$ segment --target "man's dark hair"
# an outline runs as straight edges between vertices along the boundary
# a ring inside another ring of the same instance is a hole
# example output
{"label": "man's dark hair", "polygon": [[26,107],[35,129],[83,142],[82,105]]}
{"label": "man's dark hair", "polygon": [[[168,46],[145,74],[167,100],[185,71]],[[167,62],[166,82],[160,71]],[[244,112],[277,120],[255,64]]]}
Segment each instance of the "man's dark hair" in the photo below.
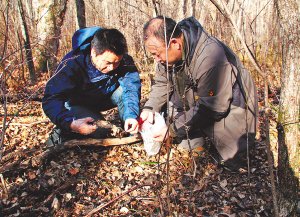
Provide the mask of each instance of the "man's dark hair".
{"label": "man's dark hair", "polygon": [[105,51],[108,50],[112,52],[117,55],[123,55],[128,52],[128,50],[126,40],[124,36],[121,32],[116,29],[107,29],[103,28],[105,29],[101,29],[96,32],[91,43],[91,47],[95,50],[97,55],[101,54]]}
{"label": "man's dark hair", "polygon": [[153,18],[147,22],[144,26],[143,31],[143,38],[145,42],[149,37],[153,36],[163,42],[165,42],[165,26],[166,28],[166,33],[167,43],[169,43],[170,39],[173,38],[178,38],[181,34],[182,33],[176,22],[172,19],[168,17],[160,16],[156,16],[158,17]]}

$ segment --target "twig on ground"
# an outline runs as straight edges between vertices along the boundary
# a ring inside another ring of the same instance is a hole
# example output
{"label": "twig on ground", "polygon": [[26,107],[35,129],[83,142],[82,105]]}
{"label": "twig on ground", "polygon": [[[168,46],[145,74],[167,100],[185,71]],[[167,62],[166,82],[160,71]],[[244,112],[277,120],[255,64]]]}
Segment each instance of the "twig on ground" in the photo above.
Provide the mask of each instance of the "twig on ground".
{"label": "twig on ground", "polygon": [[102,209],[108,206],[121,198],[126,195],[133,191],[138,189],[142,187],[149,186],[154,186],[156,185],[156,181],[152,182],[154,181],[148,176],[142,180],[141,184],[135,186],[118,196],[114,198],[108,202],[97,207],[91,210],[85,217],[89,217],[98,212]]}
{"label": "twig on ground", "polygon": [[8,196],[8,192],[6,184],[4,179],[3,174],[0,174],[0,178],[3,189],[5,195]]}
{"label": "twig on ground", "polygon": [[7,154],[3,156],[1,160],[1,164],[5,164],[3,163],[6,162],[12,159],[13,158],[18,157],[22,157],[30,153],[36,152],[38,150],[36,149],[33,149],[29,150],[20,150],[10,153]]}
{"label": "twig on ground", "polygon": [[15,166],[20,164],[21,160],[16,160],[18,161],[15,161],[11,163],[6,164],[0,167],[0,173],[8,172],[9,171],[15,167]]}
{"label": "twig on ground", "polygon": [[66,182],[66,183],[54,190],[54,192],[53,192],[42,202],[41,202],[40,206],[42,206],[50,202],[52,199],[56,194],[61,192],[67,189],[73,185],[75,183],[76,179],[73,179]]}
{"label": "twig on ground", "polygon": [[8,125],[15,126],[26,126],[30,127],[34,125],[36,125],[42,123],[47,123],[50,121],[47,119],[43,120],[42,120],[29,123],[11,123]]}

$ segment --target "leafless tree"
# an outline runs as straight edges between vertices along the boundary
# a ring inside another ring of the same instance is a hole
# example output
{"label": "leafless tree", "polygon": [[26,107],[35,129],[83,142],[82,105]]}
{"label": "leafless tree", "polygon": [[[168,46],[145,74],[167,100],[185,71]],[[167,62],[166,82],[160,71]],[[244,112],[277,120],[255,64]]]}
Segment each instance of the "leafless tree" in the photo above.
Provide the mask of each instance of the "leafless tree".
{"label": "leafless tree", "polygon": [[34,10],[37,17],[35,18],[38,20],[37,25],[37,34],[39,37],[38,42],[39,40],[40,48],[39,46],[40,55],[37,55],[38,59],[37,61],[39,66],[39,70],[44,71],[49,70],[51,74],[56,67],[58,61],[56,57],[58,52],[59,46],[59,42],[61,34],[61,28],[64,22],[65,15],[67,7],[68,0],[63,0],[59,1],[53,0],[47,1],[49,0],[42,0],[37,2],[39,3],[34,6]]}
{"label": "leafless tree", "polygon": [[278,168],[279,190],[280,194],[279,201],[280,216],[296,216],[297,198],[297,190],[299,186],[300,159],[299,132],[299,119],[300,97],[300,15],[300,2],[295,0],[291,1],[283,0],[276,0],[275,4],[277,11],[279,20],[281,45],[282,45],[282,68],[281,87],[280,104],[278,116]]}
{"label": "leafless tree", "polygon": [[27,25],[27,22],[25,17],[25,13],[23,8],[23,4],[21,0],[18,0],[18,7],[21,19],[22,27],[24,38],[24,45],[26,57],[26,62],[28,67],[30,78],[31,83],[34,84],[36,80],[35,69],[33,62],[32,50],[31,49],[30,38]]}
{"label": "leafless tree", "polygon": [[85,10],[85,4],[84,0],[76,0],[76,7],[77,17],[77,21],[79,29],[84,28],[86,27],[86,23]]}

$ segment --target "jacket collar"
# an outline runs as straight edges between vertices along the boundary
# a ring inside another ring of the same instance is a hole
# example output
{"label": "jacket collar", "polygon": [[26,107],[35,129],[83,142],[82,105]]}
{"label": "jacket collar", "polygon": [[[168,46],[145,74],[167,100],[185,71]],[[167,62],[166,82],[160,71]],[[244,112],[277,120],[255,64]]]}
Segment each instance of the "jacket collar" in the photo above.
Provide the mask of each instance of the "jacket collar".
{"label": "jacket collar", "polygon": [[199,40],[202,35],[202,33],[206,33],[205,32],[203,28],[199,22],[193,17],[188,17],[190,18],[185,19],[178,23],[179,28],[180,28],[184,35],[184,48],[185,58],[187,62],[188,66],[189,65],[191,61],[195,51],[197,45]]}

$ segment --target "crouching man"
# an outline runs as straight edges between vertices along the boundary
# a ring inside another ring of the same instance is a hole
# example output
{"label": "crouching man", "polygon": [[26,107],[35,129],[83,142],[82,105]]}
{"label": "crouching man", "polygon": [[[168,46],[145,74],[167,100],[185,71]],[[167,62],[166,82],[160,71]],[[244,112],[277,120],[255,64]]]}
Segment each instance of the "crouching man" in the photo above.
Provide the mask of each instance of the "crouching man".
{"label": "crouching man", "polygon": [[138,131],[138,125],[137,118],[139,114],[139,110],[140,90],[141,86],[138,72],[131,56],[127,55],[127,45],[124,35],[116,29],[104,29],[97,27],[91,27],[76,31],[72,39],[72,50],[64,57],[53,76],[47,83],[42,103],[42,106],[45,113],[56,126],[46,142],[48,146],[61,144],[68,139],[85,136],[98,138],[99,134],[97,132],[97,127],[94,122],[104,118],[100,115],[100,111],[105,111],[114,107],[118,107],[119,116],[124,124],[124,128],[127,132],[134,133]]}
{"label": "crouching man", "polygon": [[[217,151],[219,162],[230,162],[247,149],[247,146],[253,146],[255,137],[257,112],[257,98],[255,85],[249,73],[244,67],[238,58],[227,46],[217,39],[207,34],[199,22],[192,17],[185,19],[178,23],[171,19],[160,16],[149,20],[144,27],[144,42],[146,50],[152,55],[157,63],[156,73],[149,99],[146,103],[140,116],[143,121],[153,122],[153,112],[160,112],[169,100],[169,115],[171,119],[170,128],[166,127],[153,136],[155,140],[160,141],[169,136],[179,143],[180,148],[193,149],[203,145],[205,136],[209,138]],[[169,81],[166,73],[169,72]],[[169,90],[169,99],[166,96]]]}

